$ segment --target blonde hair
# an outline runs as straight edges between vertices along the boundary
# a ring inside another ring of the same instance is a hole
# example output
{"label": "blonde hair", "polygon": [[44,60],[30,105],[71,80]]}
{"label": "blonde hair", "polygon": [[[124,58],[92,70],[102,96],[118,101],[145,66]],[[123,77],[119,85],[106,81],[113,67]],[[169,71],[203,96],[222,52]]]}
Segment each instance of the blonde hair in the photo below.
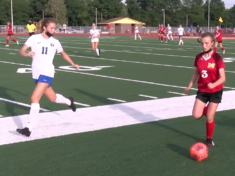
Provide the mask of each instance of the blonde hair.
{"label": "blonde hair", "polygon": [[50,23],[55,23],[56,25],[56,21],[54,19],[50,18],[45,18],[41,20],[38,22],[37,31],[37,33],[41,33],[45,30],[44,29],[43,27],[47,27]]}

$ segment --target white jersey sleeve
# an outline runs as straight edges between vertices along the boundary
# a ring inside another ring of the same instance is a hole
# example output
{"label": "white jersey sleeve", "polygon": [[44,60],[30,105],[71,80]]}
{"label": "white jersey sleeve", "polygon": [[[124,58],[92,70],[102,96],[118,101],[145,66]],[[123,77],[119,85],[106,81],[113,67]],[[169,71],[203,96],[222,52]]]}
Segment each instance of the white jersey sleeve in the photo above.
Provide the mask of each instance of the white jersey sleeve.
{"label": "white jersey sleeve", "polygon": [[29,46],[27,47],[32,47],[34,41],[34,37],[30,36],[32,37],[29,37],[25,43],[25,45]]}
{"label": "white jersey sleeve", "polygon": [[61,53],[63,50],[61,43],[57,40],[57,48],[56,46],[57,53]]}

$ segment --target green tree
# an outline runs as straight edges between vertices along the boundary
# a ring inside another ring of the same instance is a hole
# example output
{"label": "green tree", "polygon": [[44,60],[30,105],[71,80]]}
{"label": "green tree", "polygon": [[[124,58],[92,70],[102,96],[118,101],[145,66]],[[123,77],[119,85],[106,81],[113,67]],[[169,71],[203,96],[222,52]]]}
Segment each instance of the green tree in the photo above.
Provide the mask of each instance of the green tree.
{"label": "green tree", "polygon": [[32,13],[30,15],[30,19],[33,21],[40,21],[42,19],[44,11],[45,11],[45,6],[48,2],[50,0],[30,0],[30,8],[32,9]]}
{"label": "green tree", "polygon": [[49,16],[47,17],[51,17],[54,18],[57,22],[62,23],[67,23],[66,15],[67,11],[66,6],[64,3],[64,0],[49,0],[47,4],[45,6],[45,14]]}

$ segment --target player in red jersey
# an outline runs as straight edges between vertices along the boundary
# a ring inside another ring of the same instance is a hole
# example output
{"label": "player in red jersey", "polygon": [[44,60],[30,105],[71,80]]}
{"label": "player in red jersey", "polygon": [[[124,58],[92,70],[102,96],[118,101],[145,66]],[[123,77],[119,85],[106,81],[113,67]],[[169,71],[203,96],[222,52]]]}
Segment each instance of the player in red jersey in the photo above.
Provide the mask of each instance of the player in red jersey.
{"label": "player in red jersey", "polygon": [[20,43],[13,38],[13,34],[12,27],[10,22],[7,22],[7,34],[6,45],[4,46],[9,47],[9,39],[10,37],[12,41],[18,44],[17,45],[19,45],[19,44]]}
{"label": "player in red jersey", "polygon": [[159,23],[158,32],[158,37],[160,41],[161,39],[161,34],[160,33],[161,29],[161,25]]}
{"label": "player in red jersey", "polygon": [[222,31],[221,31],[219,26],[216,26],[216,30],[214,34],[215,34],[216,41],[215,46],[215,47],[214,51],[217,52],[217,48],[218,44],[219,43],[221,50],[222,48],[223,54],[225,54],[225,50],[223,46],[222,45]]}
{"label": "player in red jersey", "polygon": [[167,40],[165,34],[166,28],[162,25],[161,24],[160,35],[162,41],[164,38],[165,42],[166,44],[167,42]]}
{"label": "player in red jersey", "polygon": [[[193,85],[198,78],[198,90],[196,98],[194,105],[192,114],[195,119],[199,119],[203,116],[206,116],[206,132],[207,136],[206,140],[206,144],[211,147],[215,145],[212,139],[215,124],[214,122],[214,118],[216,110],[222,98],[223,88],[223,84],[226,79],[225,74],[225,70],[224,72],[225,66],[223,60],[220,55],[213,51],[212,48],[215,43],[215,36],[211,33],[207,32],[202,35],[201,40],[203,51],[201,54],[197,55],[194,63],[195,69],[194,73],[188,87],[186,88],[184,93],[187,94]],[[207,102],[209,104],[206,106]]]}

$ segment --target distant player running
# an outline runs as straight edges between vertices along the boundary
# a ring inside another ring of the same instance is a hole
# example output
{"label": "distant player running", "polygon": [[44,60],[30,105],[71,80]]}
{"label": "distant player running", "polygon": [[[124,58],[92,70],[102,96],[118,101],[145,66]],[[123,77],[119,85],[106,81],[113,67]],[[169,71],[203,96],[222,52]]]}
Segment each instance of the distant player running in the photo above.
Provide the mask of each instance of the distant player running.
{"label": "distant player running", "polygon": [[98,49],[99,40],[100,36],[100,34],[99,30],[96,29],[96,25],[94,22],[92,25],[92,29],[90,30],[90,34],[89,38],[91,39],[92,49],[93,50],[94,50],[99,58],[100,55],[100,49]]}
{"label": "distant player running", "polygon": [[9,47],[9,38],[12,38],[10,39],[18,45],[19,45],[19,42],[14,39],[13,36],[13,30],[10,22],[7,22],[7,34],[6,45],[4,46]]}
{"label": "distant player running", "polygon": [[[61,54],[64,60],[71,64],[75,69],[79,69],[79,66],[73,63],[69,56],[64,52],[62,47],[59,41],[52,37],[55,32],[56,28],[56,24],[55,20],[45,18],[39,22],[37,32],[41,34],[32,35],[26,42],[20,51],[20,55],[24,57],[32,57],[32,76],[36,86],[31,96],[31,107],[29,115],[29,120],[26,128],[21,129],[17,129],[17,132],[21,133],[22,135],[29,136],[31,135],[32,129],[38,114],[40,110],[40,105],[39,103],[42,95],[45,95],[50,101],[55,103],[64,104],[70,107],[72,111],[76,111],[76,106],[75,108],[73,97],[65,98],[63,95],[55,93],[51,86],[54,77],[55,69],[53,64],[53,60],[56,52]],[[26,52],[29,47],[31,48],[31,52]]]}
{"label": "distant player running", "polygon": [[139,33],[139,29],[137,25],[135,25],[135,41],[137,39],[137,35],[141,41],[141,39],[142,39]]}
{"label": "distant player running", "polygon": [[168,40],[170,41],[170,39],[173,43],[172,29],[169,23],[167,29],[168,30],[167,37]]}
{"label": "distant player running", "polygon": [[159,23],[158,30],[158,37],[160,41],[161,39],[161,32],[160,34],[161,29],[161,25]]}
{"label": "distant player running", "polygon": [[[212,139],[213,134],[215,125],[214,118],[218,106],[221,102],[223,91],[223,84],[226,80],[225,73],[225,66],[223,60],[220,55],[213,51],[212,49],[215,42],[215,36],[211,33],[207,32],[202,34],[201,41],[203,52],[197,55],[194,63],[195,69],[191,80],[188,87],[184,90],[186,95],[192,87],[196,80],[198,80],[197,85],[198,83],[198,90],[192,113],[193,117],[198,120],[203,117],[201,116],[206,116],[206,144],[211,147],[215,145]],[[205,105],[208,103],[208,106]]]}
{"label": "distant player running", "polygon": [[165,39],[165,43],[167,43],[167,40],[165,34],[166,29],[162,24],[161,26],[160,35],[161,39],[161,43],[163,39],[164,41]]}
{"label": "distant player running", "polygon": [[182,28],[182,25],[179,25],[178,31],[179,41],[179,45],[183,44],[181,45],[185,44],[184,43],[182,39],[184,34],[184,28]]}
{"label": "distant player running", "polygon": [[218,43],[220,47],[223,52],[223,54],[225,54],[225,50],[223,46],[222,45],[222,31],[221,31],[219,26],[216,26],[216,30],[214,34],[215,34],[216,41],[215,45],[215,49],[214,49],[216,53],[217,51],[217,49]]}

